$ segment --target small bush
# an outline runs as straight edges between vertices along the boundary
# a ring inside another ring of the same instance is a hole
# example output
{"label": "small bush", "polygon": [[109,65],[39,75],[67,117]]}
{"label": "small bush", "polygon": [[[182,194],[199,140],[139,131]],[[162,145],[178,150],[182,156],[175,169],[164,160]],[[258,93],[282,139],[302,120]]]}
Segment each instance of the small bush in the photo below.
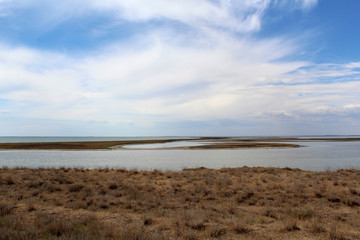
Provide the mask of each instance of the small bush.
{"label": "small bush", "polygon": [[113,183],[109,184],[108,188],[111,190],[119,189],[118,188],[118,187],[116,183]]}
{"label": "small bush", "polygon": [[119,240],[162,240],[167,239],[163,234],[159,233],[153,233],[146,231],[145,230],[145,229],[135,224],[133,224],[128,227],[121,230],[119,234]]}
{"label": "small bush", "polygon": [[188,240],[197,240],[199,239],[196,231],[195,230],[187,229],[183,231],[182,234],[183,239]]}
{"label": "small bush", "polygon": [[9,215],[12,211],[14,207],[8,203],[6,203],[2,202],[1,204],[0,202],[0,216],[4,216]]}
{"label": "small bush", "polygon": [[219,238],[224,235],[226,234],[226,229],[222,227],[215,225],[211,226],[207,229],[207,231],[209,234],[211,238]]}
{"label": "small bush", "polygon": [[349,188],[350,193],[354,195],[360,195],[360,191],[356,189],[352,188]]}
{"label": "small bush", "polygon": [[52,183],[47,183],[42,186],[46,189],[45,190],[51,193],[58,191],[61,191],[61,188],[58,186]]}
{"label": "small bush", "polygon": [[318,220],[315,220],[311,221],[311,222],[309,226],[309,231],[314,234],[319,234],[327,231],[326,230],[323,226],[322,226]]}
{"label": "small bush", "polygon": [[143,219],[144,226],[145,225],[150,225],[154,223],[154,219],[153,218],[149,216],[145,216]]}
{"label": "small bush", "polygon": [[31,212],[36,210],[36,209],[33,205],[29,205],[27,209],[28,212]]}
{"label": "small bush", "polygon": [[284,227],[283,230],[286,231],[291,232],[293,231],[297,231],[301,229],[297,226],[297,221],[295,220],[291,220],[287,221],[284,225]]}
{"label": "small bush", "polygon": [[80,184],[70,184],[68,188],[69,192],[80,192],[80,190],[84,188],[84,185]]}
{"label": "small bush", "polygon": [[309,209],[297,209],[292,212],[292,215],[298,219],[303,220],[309,219],[313,217],[315,214],[313,210]]}
{"label": "small bush", "polygon": [[332,240],[347,240],[350,238],[347,238],[343,232],[339,231],[337,227],[333,227],[333,229],[332,227],[329,233],[329,239]]}
{"label": "small bush", "polygon": [[15,183],[11,176],[9,176],[5,178],[5,182],[7,185],[11,185],[15,184]]}
{"label": "small bush", "polygon": [[233,227],[233,231],[238,234],[246,234],[252,231],[251,230],[244,222],[235,222]]}

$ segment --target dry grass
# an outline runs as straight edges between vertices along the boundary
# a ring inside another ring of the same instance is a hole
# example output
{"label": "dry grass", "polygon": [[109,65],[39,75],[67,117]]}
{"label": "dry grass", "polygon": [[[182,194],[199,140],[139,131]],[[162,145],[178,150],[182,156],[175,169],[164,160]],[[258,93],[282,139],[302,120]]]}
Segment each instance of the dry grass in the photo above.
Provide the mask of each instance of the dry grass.
{"label": "dry grass", "polygon": [[0,239],[161,239],[339,239],[360,239],[360,170],[344,170],[321,172],[310,172],[293,169],[263,168],[244,168],[238,168],[214,170],[202,168],[188,169],[178,172],[145,171],[116,169],[34,169],[18,168],[14,169],[0,168]]}

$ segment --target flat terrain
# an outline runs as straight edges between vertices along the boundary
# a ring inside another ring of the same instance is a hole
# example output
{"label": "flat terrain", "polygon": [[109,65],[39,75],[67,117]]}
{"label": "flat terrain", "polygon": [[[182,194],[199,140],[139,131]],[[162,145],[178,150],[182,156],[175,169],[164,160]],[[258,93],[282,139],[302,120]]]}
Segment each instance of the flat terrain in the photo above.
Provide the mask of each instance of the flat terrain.
{"label": "flat terrain", "polygon": [[34,149],[51,150],[76,150],[109,149],[119,146],[120,147],[125,145],[134,144],[148,144],[163,143],[176,141],[189,140],[187,139],[179,139],[175,140],[169,139],[165,140],[161,140],[155,139],[157,140],[145,140],[123,141],[101,141],[79,142],[40,142],[18,143],[0,143],[0,149],[7,150],[30,150]]}
{"label": "flat terrain", "polygon": [[244,168],[237,168],[214,170],[202,168],[171,172],[112,169],[52,169],[0,168],[0,239],[135,239],[183,239],[187,240],[206,239],[360,239],[360,170],[344,170],[320,172],[312,172],[286,168]]}
{"label": "flat terrain", "polygon": [[208,137],[210,138],[172,139],[165,139],[161,140],[157,139],[151,140],[143,140],[121,141],[102,141],[80,142],[42,142],[20,143],[0,143],[0,149],[3,150],[69,150],[79,150],[116,149],[120,149],[124,146],[134,144],[136,145],[147,144],[166,143],[180,141],[195,141],[195,140],[212,141],[213,142],[198,146],[192,146],[168,148],[165,149],[224,149],[257,148],[285,148],[300,147],[296,144],[282,143],[275,142],[268,139],[264,142],[260,142],[261,140],[251,139],[239,140],[228,138],[214,138]]}
{"label": "flat terrain", "polygon": [[243,138],[221,137],[201,137],[197,138],[169,139],[138,140],[120,141],[100,141],[78,142],[40,142],[18,143],[0,143],[0,150],[99,150],[124,149],[121,147],[128,145],[154,144],[159,143],[167,143],[181,141],[202,141],[207,144],[196,146],[190,146],[167,148],[165,149],[231,149],[254,148],[295,148],[301,146],[295,142],[318,141],[347,142],[352,141],[360,141],[360,138],[279,138],[269,137],[249,138],[247,139]]}

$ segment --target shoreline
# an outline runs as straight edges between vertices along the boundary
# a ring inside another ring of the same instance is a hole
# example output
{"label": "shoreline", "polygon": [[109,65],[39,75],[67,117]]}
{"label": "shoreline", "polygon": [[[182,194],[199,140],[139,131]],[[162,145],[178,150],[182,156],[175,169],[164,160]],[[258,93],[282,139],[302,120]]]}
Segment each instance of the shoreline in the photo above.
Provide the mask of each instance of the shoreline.
{"label": "shoreline", "polygon": [[185,169],[181,171],[154,171],[117,169],[43,168],[34,169],[26,168],[0,168],[0,236],[11,239],[17,239],[25,236],[29,239],[51,239],[59,237],[66,239],[108,239],[256,239],[360,239],[360,170],[351,169],[317,172],[289,168],[241,167],[237,168],[209,169],[205,168]]}
{"label": "shoreline", "polygon": [[[175,149],[191,150],[192,149],[200,150],[198,149],[231,149],[254,148],[291,148],[302,147],[295,142],[317,142],[321,141],[332,142],[339,142],[360,141],[360,138],[279,138],[275,137],[257,138],[250,138],[222,137],[200,137],[196,138],[168,139],[129,140],[123,141],[90,141],[84,142],[80,141],[76,142],[36,142],[14,143],[0,143],[0,150],[115,150],[126,150],[122,146],[131,145],[152,144],[177,142],[182,141],[186,141],[190,142],[195,141],[204,141],[205,145],[176,147],[154,148],[155,150],[164,149],[170,150]],[[145,150],[142,148],[137,148],[131,150]],[[206,141],[211,141],[211,143],[206,143]],[[151,150],[150,148],[146,148],[146,150]]]}

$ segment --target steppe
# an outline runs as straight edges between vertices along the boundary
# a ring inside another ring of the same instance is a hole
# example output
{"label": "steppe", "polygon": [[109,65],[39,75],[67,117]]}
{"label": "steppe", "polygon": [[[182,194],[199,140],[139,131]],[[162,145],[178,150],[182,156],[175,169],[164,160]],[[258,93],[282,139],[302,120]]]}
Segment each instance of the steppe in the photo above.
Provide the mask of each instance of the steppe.
{"label": "steppe", "polygon": [[201,168],[178,171],[152,171],[113,169],[50,168],[46,169],[12,168],[0,168],[0,239],[133,239],[184,239],[188,240],[205,239],[360,239],[360,170],[349,169],[332,171],[313,172],[287,168],[242,168],[226,168],[217,170]]}

